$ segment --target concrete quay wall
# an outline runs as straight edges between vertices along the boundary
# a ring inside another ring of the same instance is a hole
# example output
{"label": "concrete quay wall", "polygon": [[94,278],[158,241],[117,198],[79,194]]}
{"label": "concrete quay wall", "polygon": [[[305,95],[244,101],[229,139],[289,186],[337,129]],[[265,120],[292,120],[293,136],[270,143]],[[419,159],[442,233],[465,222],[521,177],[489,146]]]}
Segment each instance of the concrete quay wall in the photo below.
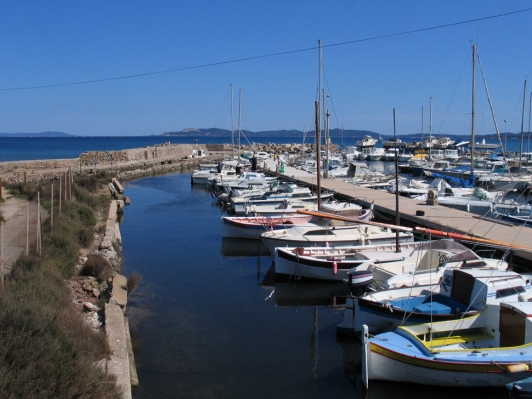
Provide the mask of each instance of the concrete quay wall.
{"label": "concrete quay wall", "polygon": [[167,166],[182,160],[189,159],[192,164],[197,163],[202,158],[189,158],[197,148],[206,151],[205,146],[186,144],[173,145],[169,144],[116,151],[94,151],[82,153],[78,158],[49,160],[12,161],[0,162],[0,177],[3,182],[13,183],[24,182],[37,182],[43,180],[50,180],[59,178],[70,167],[74,173],[79,173],[109,169],[119,171],[123,170],[126,174],[138,175],[140,172],[130,173],[125,172],[142,168],[144,174],[150,167],[153,171],[177,168]]}

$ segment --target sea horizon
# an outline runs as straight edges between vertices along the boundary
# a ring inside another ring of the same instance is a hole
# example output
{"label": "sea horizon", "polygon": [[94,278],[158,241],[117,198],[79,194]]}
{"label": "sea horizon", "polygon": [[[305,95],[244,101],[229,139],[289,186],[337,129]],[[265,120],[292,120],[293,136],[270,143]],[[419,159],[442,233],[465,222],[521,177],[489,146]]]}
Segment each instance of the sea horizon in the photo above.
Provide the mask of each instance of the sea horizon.
{"label": "sea horizon", "polygon": [[[76,136],[54,137],[0,137],[0,162],[58,159],[70,159],[79,157],[83,153],[91,151],[118,151],[127,149],[140,148],[167,143],[176,144],[186,144],[202,146],[208,144],[232,144],[232,138],[224,136],[204,136],[200,137],[188,136],[152,136]],[[250,146],[256,143],[297,144],[315,144],[314,136],[310,134],[305,137],[273,136],[261,136],[253,137],[251,142],[248,138],[240,138],[241,145]],[[341,148],[356,146],[356,142],[363,137],[331,137],[331,142]],[[520,150],[521,141],[514,138],[505,142],[503,137],[503,146],[507,146],[508,151],[516,152]],[[493,144],[499,144],[497,139],[486,139],[486,143]],[[523,145],[523,151],[529,151],[530,146],[527,140]],[[408,142],[415,141],[421,141],[421,137],[409,137]],[[376,147],[383,147],[380,139]],[[238,145],[236,136],[233,144]],[[452,136],[457,139],[465,136]]]}

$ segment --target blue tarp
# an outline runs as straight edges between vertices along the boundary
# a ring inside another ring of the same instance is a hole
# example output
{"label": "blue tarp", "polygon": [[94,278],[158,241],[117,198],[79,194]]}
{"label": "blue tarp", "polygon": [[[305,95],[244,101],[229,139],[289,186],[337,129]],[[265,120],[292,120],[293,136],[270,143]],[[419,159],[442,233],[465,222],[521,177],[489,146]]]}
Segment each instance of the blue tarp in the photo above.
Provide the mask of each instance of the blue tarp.
{"label": "blue tarp", "polygon": [[466,188],[470,188],[475,186],[475,176],[473,172],[468,180],[450,176],[445,175],[434,172],[431,172],[431,176],[435,178],[441,178],[446,180],[450,182],[461,186]]}

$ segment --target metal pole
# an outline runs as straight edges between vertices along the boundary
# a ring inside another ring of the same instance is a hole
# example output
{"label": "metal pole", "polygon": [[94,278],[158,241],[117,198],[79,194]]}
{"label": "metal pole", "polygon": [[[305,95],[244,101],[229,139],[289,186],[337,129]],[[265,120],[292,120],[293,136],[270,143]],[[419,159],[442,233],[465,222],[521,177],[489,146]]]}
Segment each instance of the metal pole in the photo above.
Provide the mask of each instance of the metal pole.
{"label": "metal pole", "polygon": [[472,73],[472,101],[471,124],[471,141],[470,145],[471,157],[471,176],[473,176],[474,170],[474,162],[475,140],[475,101],[476,79],[476,46],[477,45],[473,44],[473,59],[472,66],[473,64]]}
{"label": "metal pole", "polygon": [[524,119],[525,111],[526,95],[527,85],[527,81],[525,78],[524,87],[523,99],[522,114],[521,133],[520,150],[519,161],[520,159],[519,168],[519,172],[521,175],[522,169],[523,157],[522,157],[524,138]]}
{"label": "metal pole", "polygon": [[315,137],[316,144],[316,148],[317,178],[317,200],[318,210],[322,209],[321,208],[321,187],[320,164],[320,131],[319,108],[319,101],[315,101],[315,109],[316,139]]}
{"label": "metal pole", "polygon": [[[396,205],[396,214],[395,223],[397,226],[400,225],[399,206],[399,191],[398,180],[399,182],[398,175],[398,156],[396,151],[395,162],[395,183],[396,187],[395,191]],[[400,235],[399,230],[396,230],[396,253],[400,252],[400,244],[399,246]],[[393,116],[394,138],[394,143],[396,143],[396,126],[395,111],[395,107],[393,110]]]}

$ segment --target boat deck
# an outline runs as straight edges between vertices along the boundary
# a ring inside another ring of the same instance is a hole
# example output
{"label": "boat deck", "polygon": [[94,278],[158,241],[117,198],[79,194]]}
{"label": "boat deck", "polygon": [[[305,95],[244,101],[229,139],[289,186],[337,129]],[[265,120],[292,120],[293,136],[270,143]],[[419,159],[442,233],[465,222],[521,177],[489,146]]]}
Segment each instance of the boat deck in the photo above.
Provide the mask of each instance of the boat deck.
{"label": "boat deck", "polygon": [[[532,260],[532,229],[528,227],[512,225],[489,218],[485,219],[471,213],[440,205],[429,205],[425,202],[399,196],[399,212],[402,225],[416,226],[473,236],[523,247],[514,251],[516,255],[528,260]],[[396,195],[388,192],[365,187],[329,178],[322,177],[320,183],[323,190],[333,191],[344,197],[351,199],[356,199],[358,203],[364,207],[370,207],[374,202],[374,211],[389,218],[392,225],[395,221]],[[284,173],[278,173],[279,176],[306,184],[315,188],[317,187],[317,176],[292,167],[285,166]],[[261,163],[267,173],[276,174],[277,163],[272,159],[268,159]]]}

